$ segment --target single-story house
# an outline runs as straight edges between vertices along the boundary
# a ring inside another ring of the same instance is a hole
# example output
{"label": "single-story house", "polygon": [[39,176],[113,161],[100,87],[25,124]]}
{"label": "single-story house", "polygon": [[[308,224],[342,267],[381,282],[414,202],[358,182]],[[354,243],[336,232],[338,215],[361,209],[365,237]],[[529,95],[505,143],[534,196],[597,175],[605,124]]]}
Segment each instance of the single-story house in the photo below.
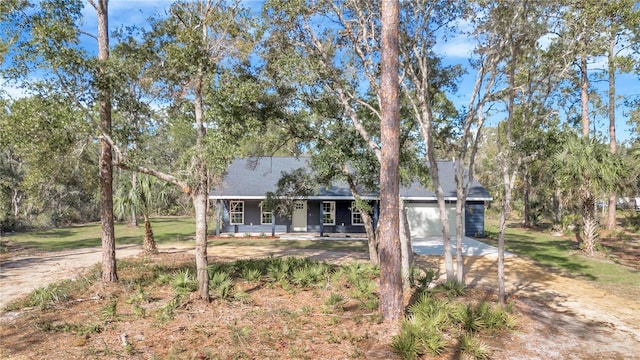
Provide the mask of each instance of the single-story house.
{"label": "single-story house", "polygon": [[[291,217],[282,217],[262,208],[262,203],[267,193],[276,191],[278,181],[283,173],[306,167],[307,157],[264,157],[262,158],[237,158],[230,166],[222,182],[211,191],[209,198],[214,201],[219,226],[216,231],[223,233],[276,233],[299,232],[339,233],[361,233],[365,232],[361,214],[353,208],[354,198],[346,184],[336,183],[329,187],[319,187],[315,193],[303,199],[296,200]],[[435,192],[421,186],[420,182],[415,182],[409,186],[402,187],[400,195],[407,210],[407,216],[412,236],[417,237],[442,236]],[[464,208],[464,236],[483,237],[485,204],[493,198],[478,182],[474,181]],[[456,195],[453,162],[439,162],[440,181],[444,191],[449,215],[450,233],[455,236],[455,211]],[[377,194],[368,194],[365,198],[372,204],[374,224],[378,217]]]}

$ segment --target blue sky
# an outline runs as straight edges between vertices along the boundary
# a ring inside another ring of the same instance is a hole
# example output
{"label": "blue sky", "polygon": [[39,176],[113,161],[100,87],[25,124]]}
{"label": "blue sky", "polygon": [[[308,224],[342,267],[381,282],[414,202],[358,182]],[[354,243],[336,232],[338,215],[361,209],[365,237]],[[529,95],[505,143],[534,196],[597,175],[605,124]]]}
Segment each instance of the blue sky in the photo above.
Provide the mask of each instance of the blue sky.
{"label": "blue sky", "polygon": [[[113,30],[121,26],[132,25],[145,26],[147,17],[163,12],[174,1],[164,0],[109,0],[109,20],[110,29]],[[461,106],[466,106],[468,102],[468,95],[473,84],[475,73],[468,66],[468,60],[473,44],[465,37],[451,39],[446,43],[439,46],[439,52],[445,55],[445,64],[460,64],[469,70],[469,75],[461,79],[458,93],[452,95],[452,101]],[[617,96],[624,97],[640,96],[640,80],[638,75],[632,74],[620,74],[617,79]],[[620,100],[620,105],[616,113],[617,140],[621,142],[629,140],[632,134],[625,115],[628,109],[624,109]],[[95,10],[88,4],[84,12],[84,27],[87,32],[95,33],[96,21]],[[602,115],[592,120],[598,132],[608,135],[608,119]],[[263,2],[263,0],[247,0],[242,3],[258,12]],[[4,90],[13,96],[20,96],[20,90],[3,86]],[[602,88],[602,93],[606,98],[605,82],[592,84],[599,89]],[[592,67],[603,67],[602,60],[596,60]],[[87,37],[87,42],[95,42],[92,40]]]}

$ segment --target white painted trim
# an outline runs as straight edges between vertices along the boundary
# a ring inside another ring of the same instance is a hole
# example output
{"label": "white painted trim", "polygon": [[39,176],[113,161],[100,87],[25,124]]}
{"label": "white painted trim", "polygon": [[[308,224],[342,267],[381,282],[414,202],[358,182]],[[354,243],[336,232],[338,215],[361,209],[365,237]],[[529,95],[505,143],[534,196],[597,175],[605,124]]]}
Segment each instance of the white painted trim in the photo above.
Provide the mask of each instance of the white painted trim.
{"label": "white painted trim", "polygon": [[[230,196],[210,195],[208,199],[215,200],[264,200],[266,196]],[[342,201],[355,200],[354,196],[311,196],[300,199],[310,200],[335,201]],[[437,201],[437,197],[407,197],[401,196],[401,200],[412,201]],[[468,201],[493,201],[493,197],[486,198],[482,197],[470,197],[465,200]],[[364,196],[360,199],[367,200],[379,200],[379,197]],[[457,201],[457,197],[446,197],[444,201]]]}
{"label": "white painted trim", "polygon": [[[336,201],[323,201],[322,204],[322,220],[323,224],[321,225],[327,225],[329,226],[336,225]],[[331,215],[333,222],[331,223],[324,223],[324,214],[327,213],[331,214]],[[331,211],[329,212],[325,212],[324,209],[324,204],[327,203],[331,204]]]}
{"label": "white painted trim", "polygon": [[[229,221],[230,225],[244,225],[245,213],[245,205],[244,201],[231,200],[229,203]],[[241,203],[242,205],[242,212],[232,211],[232,203]],[[233,215],[240,213],[242,216],[242,222],[233,222]]]}

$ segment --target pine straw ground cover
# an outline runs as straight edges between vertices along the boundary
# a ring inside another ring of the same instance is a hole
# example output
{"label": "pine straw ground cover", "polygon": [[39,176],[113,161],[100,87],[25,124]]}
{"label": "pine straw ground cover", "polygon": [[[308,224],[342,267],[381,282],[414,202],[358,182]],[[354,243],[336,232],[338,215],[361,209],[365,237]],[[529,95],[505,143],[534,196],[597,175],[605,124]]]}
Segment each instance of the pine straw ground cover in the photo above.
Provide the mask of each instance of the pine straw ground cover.
{"label": "pine straw ground cover", "polygon": [[[14,303],[8,309],[22,314],[11,321],[0,323],[1,359],[18,359],[128,358],[137,359],[375,359],[414,358],[422,354],[430,358],[472,357],[489,358],[491,351],[485,341],[499,348],[506,330],[489,327],[483,311],[509,322],[502,329],[514,325],[514,318],[501,310],[493,313],[486,302],[476,301],[490,295],[477,290],[466,293],[452,283],[426,292],[432,273],[428,271],[414,280],[417,285],[407,319],[401,327],[383,323],[376,310],[378,305],[377,288],[378,270],[359,261],[339,266],[298,258],[270,258],[211,264],[209,269],[213,301],[207,304],[197,299],[192,256],[165,253],[150,257],[142,257],[119,262],[120,283],[106,286],[98,281],[99,268],[95,267],[84,276],[36,290],[27,298]],[[420,328],[431,328],[429,336],[420,335]]]}

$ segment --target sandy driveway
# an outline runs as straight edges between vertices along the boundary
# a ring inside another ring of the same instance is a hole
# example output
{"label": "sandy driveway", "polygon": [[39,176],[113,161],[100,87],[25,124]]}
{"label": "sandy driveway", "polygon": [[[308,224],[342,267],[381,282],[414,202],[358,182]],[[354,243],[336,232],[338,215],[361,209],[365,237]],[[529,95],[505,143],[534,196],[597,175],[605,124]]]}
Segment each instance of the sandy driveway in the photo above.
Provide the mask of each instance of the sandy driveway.
{"label": "sandy driveway", "polygon": [[[511,335],[510,341],[518,351],[511,353],[509,349],[500,349],[500,359],[568,359],[599,358],[640,359],[640,299],[624,299],[594,287],[585,281],[554,274],[530,261],[514,256],[506,258],[507,289],[512,299],[517,300],[523,323],[520,329]],[[74,277],[88,267],[100,261],[101,257],[100,248],[38,254],[15,257],[0,263],[0,306],[4,307],[10,301],[52,282]],[[366,260],[366,255],[322,250],[287,250],[274,252],[273,247],[218,245],[210,247],[209,254],[212,260],[229,260],[247,257],[297,255],[335,262],[357,258]],[[496,285],[496,257],[491,255],[466,257],[467,284],[495,289]],[[135,255],[141,251],[141,246],[130,245],[118,247],[117,254],[119,258]],[[419,262],[443,269],[442,259],[438,256],[417,256]],[[181,251],[193,252],[192,243],[185,243],[178,246],[161,246],[160,251]]]}
{"label": "sandy driveway", "polygon": [[[0,309],[4,308],[8,303],[20,297],[28,294],[37,288],[44,287],[51,283],[67,279],[72,279],[89,267],[101,261],[101,248],[88,248],[75,250],[21,255],[0,262]],[[117,246],[116,255],[118,259],[138,254],[143,248],[138,245]]]}

